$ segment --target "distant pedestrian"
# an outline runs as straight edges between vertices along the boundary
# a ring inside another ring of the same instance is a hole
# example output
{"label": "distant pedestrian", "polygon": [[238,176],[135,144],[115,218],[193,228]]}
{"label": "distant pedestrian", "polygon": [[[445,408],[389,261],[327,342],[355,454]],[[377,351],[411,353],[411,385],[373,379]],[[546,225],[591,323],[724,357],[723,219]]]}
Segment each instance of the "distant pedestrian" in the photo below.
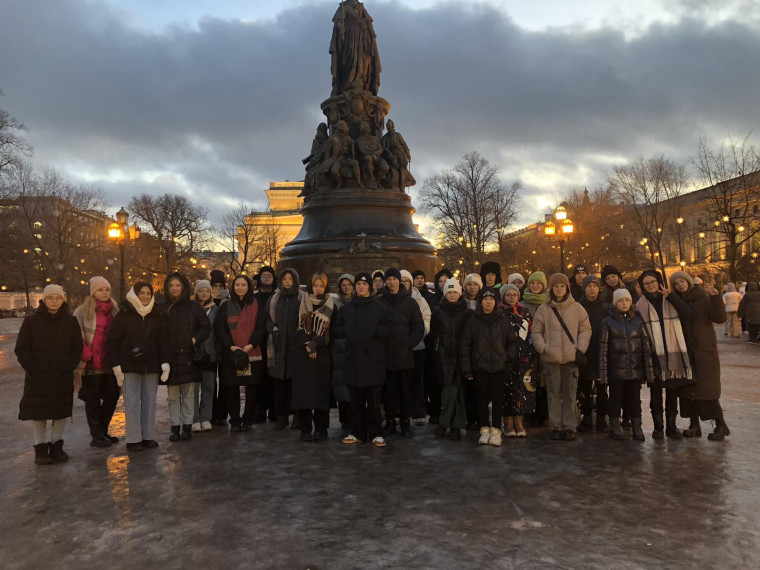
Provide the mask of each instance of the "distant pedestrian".
{"label": "distant pedestrian", "polygon": [[736,286],[732,283],[728,283],[727,292],[723,295],[723,299],[725,306],[727,315],[727,319],[725,327],[725,334],[733,338],[739,338],[741,335],[741,326],[738,315],[738,311],[739,305],[742,299],[742,295],[736,291]]}
{"label": "distant pedestrian", "polygon": [[[68,456],[63,450],[63,435],[66,421],[72,414],[74,386],[74,372],[80,361],[83,345],[81,333],[77,320],[70,314],[62,286],[50,284],[43,289],[42,302],[34,314],[23,320],[15,346],[15,354],[25,372],[23,394],[19,408],[19,420],[32,420],[34,429],[34,439],[35,463],[39,465],[68,461]],[[47,436],[47,421],[51,422],[50,437]]]}
{"label": "distant pedestrian", "polygon": [[760,291],[758,291],[758,283],[754,281],[747,283],[746,292],[738,308],[738,315],[747,326],[749,337],[747,343],[756,344],[760,342]]}

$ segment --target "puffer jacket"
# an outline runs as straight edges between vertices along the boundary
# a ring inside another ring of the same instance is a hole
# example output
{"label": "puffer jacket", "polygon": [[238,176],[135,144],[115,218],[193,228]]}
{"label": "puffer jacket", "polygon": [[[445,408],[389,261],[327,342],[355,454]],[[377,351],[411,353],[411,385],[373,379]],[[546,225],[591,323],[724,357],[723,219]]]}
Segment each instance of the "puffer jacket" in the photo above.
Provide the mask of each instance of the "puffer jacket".
{"label": "puffer jacket", "polygon": [[[413,287],[411,293],[412,298],[417,302],[420,309],[425,329],[425,337],[430,333],[430,323],[432,315],[431,309],[427,302],[423,297],[419,290]],[[415,346],[414,351],[425,350],[425,340],[424,338]]]}
{"label": "puffer jacket", "polygon": [[588,365],[593,377],[598,378],[599,350],[602,326],[602,322],[607,318],[611,306],[599,295],[595,301],[591,301],[584,295],[580,302],[588,314],[592,332],[588,348],[586,354],[588,361]]}
{"label": "puffer jacket", "polygon": [[[157,306],[153,307],[150,313],[143,317],[137,312],[131,303],[127,300],[122,303],[119,311],[114,318],[109,334],[106,351],[109,367],[121,366],[122,373],[133,373],[142,374],[161,373],[161,364],[165,362],[171,362],[167,341],[165,316],[161,314]],[[139,349],[139,356],[135,358],[135,349]]]}
{"label": "puffer jacket", "polygon": [[398,293],[394,295],[385,287],[379,299],[390,312],[394,321],[393,333],[386,341],[386,367],[389,371],[412,370],[415,365],[413,350],[424,337],[425,329],[420,309],[417,303],[411,296],[404,286],[400,285]]}
{"label": "puffer jacket", "polygon": [[461,377],[462,373],[459,342],[464,333],[466,324],[472,316],[472,310],[468,308],[465,300],[461,298],[455,303],[449,302],[445,297],[434,310],[431,320],[431,335],[433,345],[435,366],[439,382],[445,386],[449,386],[456,382]]}
{"label": "puffer jacket", "polygon": [[[538,308],[534,317],[532,335],[534,347],[545,363],[563,364],[575,362],[576,348],[585,353],[589,345],[592,333],[588,315],[583,307],[568,294],[563,301],[553,301],[551,295],[547,295],[547,301]],[[564,331],[553,311],[553,307],[558,310],[568,329],[575,341],[574,346]]]}
{"label": "puffer jacket", "polygon": [[511,362],[517,354],[517,347],[518,339],[511,321],[501,308],[497,307],[489,314],[483,313],[482,306],[478,306],[473,315],[466,324],[460,345],[461,365],[462,372],[465,377],[469,377],[479,372],[495,373],[508,371]]}
{"label": "puffer jacket", "polygon": [[601,333],[599,343],[599,374],[600,382],[614,384],[626,381],[636,381],[642,383],[653,380],[654,376],[651,343],[642,317],[633,311],[624,314],[614,309],[610,309],[609,314],[601,324]]}

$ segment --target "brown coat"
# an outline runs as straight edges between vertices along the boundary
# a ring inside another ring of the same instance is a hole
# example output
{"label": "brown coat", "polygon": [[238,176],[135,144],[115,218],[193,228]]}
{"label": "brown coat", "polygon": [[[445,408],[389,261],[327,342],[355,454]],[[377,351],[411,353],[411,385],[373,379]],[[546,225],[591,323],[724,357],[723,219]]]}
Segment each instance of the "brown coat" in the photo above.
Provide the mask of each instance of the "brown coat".
{"label": "brown coat", "polygon": [[701,286],[693,286],[681,296],[690,308],[690,314],[681,316],[685,340],[692,366],[695,384],[684,387],[678,394],[684,398],[698,400],[718,400],[721,394],[720,363],[716,337],[713,323],[718,324],[725,323],[727,316],[721,295],[708,295]]}
{"label": "brown coat", "polygon": [[[551,300],[551,295],[547,295],[547,302],[541,305],[535,313],[532,328],[532,335],[533,345],[543,362],[559,364],[571,363],[575,361],[576,346],[582,352],[586,353],[591,337],[591,327],[587,311],[569,295],[567,299],[561,302]],[[576,345],[572,344],[564,331],[551,307],[557,308],[569,331],[576,341]]]}

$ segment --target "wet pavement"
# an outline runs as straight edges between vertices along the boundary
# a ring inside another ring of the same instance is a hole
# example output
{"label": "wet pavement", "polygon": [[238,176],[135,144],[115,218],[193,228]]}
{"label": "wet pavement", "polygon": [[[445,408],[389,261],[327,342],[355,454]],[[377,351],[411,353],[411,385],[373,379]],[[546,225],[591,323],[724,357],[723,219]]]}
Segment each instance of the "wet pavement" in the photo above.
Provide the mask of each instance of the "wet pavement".
{"label": "wet pavement", "polygon": [[[574,442],[550,441],[547,428],[530,430],[528,440],[506,440],[501,448],[477,446],[472,432],[458,442],[434,439],[432,427],[417,428],[411,441],[391,435],[387,449],[342,445],[335,413],[331,419],[330,442],[302,444],[293,430],[275,431],[270,424],[257,425],[255,433],[229,433],[221,428],[195,435],[192,441],[169,443],[165,388],[159,388],[159,449],[127,454],[123,441],[107,450],[90,448],[82,403],[75,399],[73,424],[68,422],[64,439],[70,462],[51,466],[34,465],[31,424],[16,420],[23,379],[12,351],[16,334],[0,332],[0,487],[3,495],[0,516],[0,558],[3,568],[268,568],[272,569],[381,568],[756,568],[760,557],[760,447],[753,435],[760,424],[760,347],[725,337],[718,328],[723,367],[723,405],[732,434],[725,442],[651,440],[651,419],[645,414],[646,442],[616,442],[603,435],[582,435]],[[112,433],[124,436],[124,416],[120,401]]]}

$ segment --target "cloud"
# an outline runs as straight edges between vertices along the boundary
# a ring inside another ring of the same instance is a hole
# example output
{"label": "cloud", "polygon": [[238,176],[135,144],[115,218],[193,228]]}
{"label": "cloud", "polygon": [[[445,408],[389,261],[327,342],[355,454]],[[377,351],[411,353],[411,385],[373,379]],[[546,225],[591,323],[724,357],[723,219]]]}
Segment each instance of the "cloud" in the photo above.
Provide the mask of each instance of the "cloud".
{"label": "cloud", "polygon": [[[755,95],[760,89],[755,60],[760,48],[757,20],[742,24],[727,10],[717,21],[708,21],[706,3],[683,0],[674,24],[653,24],[632,38],[617,29],[527,31],[514,23],[504,11],[485,5],[438,4],[415,10],[398,3],[373,3],[369,8],[374,18],[383,69],[379,94],[392,104],[391,116],[413,151],[412,169],[418,181],[454,165],[467,151],[476,150],[501,167],[504,180],[525,179],[522,222],[532,222],[542,214],[532,197],[556,195],[577,186],[598,184],[614,161],[661,152],[680,160],[694,152],[700,131],[718,138],[730,132],[741,135],[757,127]],[[308,153],[315,126],[322,118],[319,104],[330,95],[329,48],[334,3],[311,4],[282,11],[274,20],[251,21],[205,18],[192,28],[175,25],[156,30],[140,28],[124,14],[100,2],[80,0],[14,2],[4,8],[0,29],[6,47],[0,56],[4,108],[28,124],[37,162],[62,168],[72,176],[101,183],[115,200],[141,192],[183,191],[217,214],[233,200],[263,201],[268,181],[303,178],[301,158]]]}

